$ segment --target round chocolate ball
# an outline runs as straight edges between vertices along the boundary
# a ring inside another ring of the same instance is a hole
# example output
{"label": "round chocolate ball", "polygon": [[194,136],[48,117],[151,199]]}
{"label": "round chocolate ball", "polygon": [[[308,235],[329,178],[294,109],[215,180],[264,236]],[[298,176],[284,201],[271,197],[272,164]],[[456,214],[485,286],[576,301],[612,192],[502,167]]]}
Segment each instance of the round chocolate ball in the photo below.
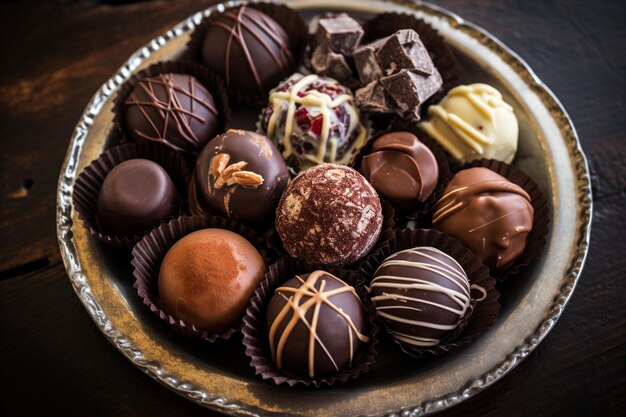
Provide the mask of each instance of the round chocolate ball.
{"label": "round chocolate ball", "polygon": [[493,271],[504,271],[514,263],[523,253],[527,243],[528,236],[532,229],[534,212],[529,195],[520,187],[488,168],[477,167],[459,171],[445,189],[442,196],[435,205],[432,222],[435,228],[459,240],[470,249]]}
{"label": "round chocolate ball", "polygon": [[253,245],[243,237],[233,232],[222,229],[209,228],[196,231],[185,236],[173,245],[166,254],[160,268],[158,280],[159,298],[164,310],[177,319],[211,333],[217,333],[238,326],[257,284],[263,279],[266,267],[263,258]]}
{"label": "round chocolate ball", "polygon": [[271,355],[278,368],[294,374],[311,377],[332,375],[352,366],[358,358],[360,351],[370,339],[366,312],[353,287],[336,277],[322,270],[317,270],[308,274],[292,278],[276,289],[267,309],[266,324]]}
{"label": "round chocolate ball", "polygon": [[383,135],[375,140],[369,153],[364,157],[358,169],[378,192],[398,211],[405,212],[414,210],[432,194],[439,180],[439,170],[437,161],[431,150],[426,146],[413,134],[409,132],[393,132]]}
{"label": "round chocolate ball", "polygon": [[193,76],[182,74],[167,73],[141,79],[134,87],[124,104],[124,121],[128,132],[134,140],[140,142],[144,141],[160,143],[179,153],[198,153],[206,142],[215,135],[218,126],[219,114],[212,94]]}
{"label": "round chocolate ball", "polygon": [[201,54],[204,64],[222,76],[229,88],[244,94],[257,95],[266,93],[293,70],[295,62],[289,47],[288,37],[283,28],[274,20],[262,12],[248,6],[242,6],[211,15],[205,36]]}
{"label": "round chocolate ball", "polygon": [[310,74],[306,76],[297,73],[270,92],[268,105],[262,114],[262,126],[267,135],[275,142],[290,166],[297,170],[324,163],[334,163],[347,164],[351,163],[359,149],[366,143],[367,131],[360,119],[360,112],[354,103],[354,99],[350,90],[333,79]]}
{"label": "round chocolate ball", "polygon": [[164,221],[176,215],[180,207],[181,200],[174,184],[165,170],[155,162],[144,159],[130,159],[119,164],[110,171],[105,178],[98,196],[96,214],[98,224],[102,232],[110,235],[125,236],[141,234]]}
{"label": "round chocolate ball", "polygon": [[233,218],[243,223],[254,226],[272,225],[279,200],[289,181],[289,174],[286,166],[277,149],[267,137],[250,131],[231,129],[225,133],[217,136],[206,145],[197,159],[192,186],[190,192],[190,199],[195,212],[210,212]]}
{"label": "round chocolate ball", "polygon": [[440,341],[455,330],[470,310],[470,286],[466,273],[456,260],[445,253],[433,247],[418,247],[398,252],[386,258],[376,271],[369,287],[370,298],[374,305],[378,316],[385,323],[387,328],[397,341],[419,347],[438,346]]}
{"label": "round chocolate ball", "polygon": [[358,260],[370,251],[377,241],[381,231],[383,220],[380,199],[370,184],[355,170],[346,166],[334,164],[322,164],[301,172],[288,186],[280,201],[277,211],[276,226],[284,247],[291,256],[312,263],[331,265],[349,264]]}

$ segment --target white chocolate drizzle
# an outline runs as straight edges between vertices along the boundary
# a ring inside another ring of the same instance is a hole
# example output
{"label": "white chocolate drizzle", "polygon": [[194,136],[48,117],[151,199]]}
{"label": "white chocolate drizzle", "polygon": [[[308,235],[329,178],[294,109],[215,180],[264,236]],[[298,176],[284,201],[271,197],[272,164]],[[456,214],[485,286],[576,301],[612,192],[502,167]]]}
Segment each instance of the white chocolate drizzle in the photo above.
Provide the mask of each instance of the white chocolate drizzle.
{"label": "white chocolate drizzle", "polygon": [[[312,379],[315,375],[315,358],[316,346],[319,345],[332,363],[337,371],[340,370],[331,353],[317,334],[318,320],[321,307],[324,305],[333,310],[347,323],[348,332],[350,365],[352,362],[355,351],[355,343],[354,336],[363,343],[369,342],[369,337],[359,332],[351,318],[339,307],[330,300],[333,296],[345,293],[351,293],[360,304],[360,300],[353,287],[348,285],[338,278],[322,270],[317,270],[309,274],[306,281],[299,276],[295,276],[302,284],[299,288],[285,287],[280,287],[276,289],[275,293],[283,297],[286,303],[274,319],[269,330],[269,341],[272,358],[280,370],[282,366],[282,358],[284,347],[296,325],[300,322],[306,326],[310,333],[307,356],[308,360],[309,375]],[[329,291],[325,291],[327,278],[338,281],[343,286]],[[291,317],[280,335],[278,342],[275,341],[277,330],[291,311]],[[311,323],[306,319],[307,312],[313,308]],[[318,290],[315,284],[322,278]]]}
{"label": "white chocolate drizzle", "polygon": [[[290,79],[300,79],[293,84],[288,91],[278,91],[274,90],[270,93],[269,100],[273,110],[268,122],[267,131],[267,136],[275,137],[277,130],[277,124],[285,107],[286,113],[284,131],[282,135],[282,142],[284,146],[283,157],[287,158],[293,154],[293,146],[291,139],[297,125],[295,121],[295,114],[298,106],[305,106],[311,115],[322,114],[322,125],[315,155],[305,154],[304,158],[314,164],[321,164],[325,162],[345,164],[349,163],[355,152],[364,145],[367,133],[366,129],[360,122],[359,112],[353,103],[353,96],[349,94],[342,94],[333,99],[327,94],[314,90],[305,91],[312,83],[320,83],[332,85],[338,85],[335,80],[325,78],[312,74],[306,76],[296,73]],[[343,105],[349,115],[350,125],[344,133],[349,138],[354,130],[358,128],[358,134],[354,142],[339,159],[337,154],[339,138],[330,133],[332,126],[339,123],[337,116],[333,110]]]}
{"label": "white chocolate drizzle", "polygon": [[[476,301],[482,301],[486,296],[486,291],[482,287],[475,285],[470,286],[468,279],[462,267],[453,258],[433,247],[418,247],[398,252],[388,257],[377,269],[369,288],[370,294],[373,288],[381,288],[381,295],[372,296],[371,300],[375,305],[378,316],[388,321],[437,330],[451,331],[457,328],[469,308],[471,299],[470,290],[475,289],[481,292],[483,296]],[[416,318],[402,317],[397,310],[412,310],[420,312],[425,304],[458,315],[458,320],[452,324],[443,324]],[[411,276],[383,275],[377,276],[378,272],[392,266],[423,270],[437,275],[449,282],[451,286],[444,286],[432,280],[420,278],[413,270]],[[416,346],[435,346],[440,343],[440,339],[411,335],[389,329],[390,333],[399,341]],[[413,295],[408,295],[410,290],[416,290],[443,294],[453,301],[452,305],[447,305]],[[424,261],[413,261],[397,259],[400,255],[407,253],[421,256]],[[444,254],[450,261],[449,263],[441,261],[434,254]],[[392,305],[378,303],[393,299],[398,304]]]}

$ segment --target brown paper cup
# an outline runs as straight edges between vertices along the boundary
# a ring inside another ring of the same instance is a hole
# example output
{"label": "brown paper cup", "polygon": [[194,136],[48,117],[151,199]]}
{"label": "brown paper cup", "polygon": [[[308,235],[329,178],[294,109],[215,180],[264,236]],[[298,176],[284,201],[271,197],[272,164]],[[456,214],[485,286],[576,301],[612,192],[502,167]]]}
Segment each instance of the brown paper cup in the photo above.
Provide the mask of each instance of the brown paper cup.
{"label": "brown paper cup", "polygon": [[382,13],[364,23],[363,28],[365,32],[364,37],[361,43],[366,44],[378,39],[389,36],[401,29],[412,29],[418,33],[422,42],[430,54],[434,64],[442,76],[444,89],[448,88],[458,78],[458,64],[450,48],[445,42],[435,29],[423,20],[412,15],[396,13]]}
{"label": "brown paper cup", "polygon": [[140,158],[154,161],[165,169],[176,186],[182,201],[182,205],[179,214],[186,212],[188,208],[186,200],[187,196],[186,188],[190,177],[189,169],[186,161],[180,156],[170,152],[165,148],[149,144],[123,144],[110,149],[103,153],[87,167],[83,171],[76,180],[72,196],[74,205],[84,225],[94,237],[118,249],[130,249],[148,230],[143,234],[128,236],[120,236],[108,235],[100,230],[96,216],[98,196],[103,183],[107,175],[114,167],[127,160]]}
{"label": "brown paper cup", "polygon": [[439,178],[437,186],[429,198],[417,205],[414,210],[404,212],[396,210],[395,216],[396,228],[403,228],[407,227],[412,228],[425,227],[430,225],[430,214],[439,194],[444,190],[453,175],[448,160],[444,151],[435,141],[418,129],[415,123],[398,119],[393,119],[390,123],[387,128],[374,131],[372,137],[356,156],[354,162],[350,165],[358,171],[363,158],[369,154],[374,141],[381,136],[391,132],[407,131],[414,134],[425,145],[432,151],[438,163],[439,173]]}
{"label": "brown paper cup", "polygon": [[546,243],[546,239],[550,217],[549,207],[547,201],[538,186],[531,178],[518,168],[500,161],[489,159],[481,159],[466,164],[458,171],[474,167],[485,167],[501,175],[522,188],[528,193],[531,198],[531,204],[534,210],[533,221],[533,226],[528,238],[526,247],[522,255],[511,267],[504,271],[500,272],[492,272],[492,274],[497,280],[502,282],[517,274],[540,257]]}
{"label": "brown paper cup", "polygon": [[[243,319],[242,333],[246,354],[250,359],[250,365],[255,369],[255,373],[265,380],[269,380],[277,385],[286,384],[292,387],[298,385],[319,388],[323,385],[331,386],[337,382],[345,382],[367,372],[369,368],[375,361],[377,353],[376,348],[378,341],[376,337],[379,329],[374,320],[375,316],[368,305],[369,301],[365,295],[358,272],[340,269],[308,264],[293,258],[285,257],[280,259],[268,269],[265,280],[261,282],[254,295]],[[266,332],[265,319],[266,309],[275,291],[281,284],[299,274],[308,273],[318,269],[322,269],[336,276],[356,288],[357,293],[368,310],[371,327],[370,341],[350,368],[341,370],[336,376],[309,378],[294,375],[278,369],[271,358]]]}
{"label": "brown paper cup", "polygon": [[[124,104],[135,86],[143,79],[167,73],[187,74],[194,77],[212,94],[219,113],[219,118],[216,133],[222,133],[230,118],[230,111],[228,93],[220,77],[205,67],[195,62],[187,61],[169,61],[155,63],[146,69],[139,71],[121,86],[113,102],[114,123],[122,137],[122,141],[132,142],[124,115]],[[172,152],[179,153],[187,158],[192,159],[201,151],[203,147],[211,138],[207,138],[204,143],[199,143],[195,150],[181,150],[166,141],[158,142],[164,146]]]}
{"label": "brown paper cup", "polygon": [[212,343],[219,339],[228,339],[240,329],[241,325],[226,330],[220,333],[214,334],[198,329],[193,325],[177,319],[162,309],[161,310],[158,291],[158,279],[161,262],[170,248],[183,237],[197,230],[208,228],[217,228],[229,230],[241,235],[254,245],[264,258],[266,265],[270,265],[275,259],[267,249],[264,243],[254,232],[235,222],[221,217],[211,216],[181,216],[154,229],[134,246],[132,252],[133,258],[131,262],[135,279],[134,287],[146,306],[168,326],[178,333],[184,336],[201,339]]}
{"label": "brown paper cup", "polygon": [[453,257],[464,269],[469,279],[470,285],[482,287],[486,292],[486,298],[480,301],[475,298],[483,296],[481,292],[473,290],[470,309],[455,331],[442,341],[437,347],[417,347],[399,341],[395,341],[406,354],[418,359],[426,358],[440,355],[467,344],[475,340],[489,329],[499,316],[500,308],[498,301],[500,294],[495,288],[495,279],[489,276],[489,271],[472,252],[457,240],[452,238],[446,234],[433,229],[405,229],[396,231],[394,239],[376,253],[371,255],[361,269],[361,276],[369,283],[378,267],[389,256],[399,251],[421,246],[429,246],[434,247]]}
{"label": "brown paper cup", "polygon": [[[245,6],[250,7],[263,12],[277,22],[285,31],[288,36],[289,44],[290,49],[294,58],[293,73],[298,68],[303,59],[305,48],[309,40],[308,27],[299,14],[295,11],[284,5],[269,3],[250,3]],[[216,11],[211,15],[204,18],[196,28],[192,34],[190,40],[187,45],[188,49],[188,56],[195,61],[202,63],[202,48],[209,24],[214,17],[220,13]],[[253,95],[239,92],[236,85],[228,86],[229,95],[235,102],[248,105],[263,105],[267,100],[267,95],[263,94]],[[234,8],[242,7],[241,5],[233,7]],[[292,74],[286,74],[287,77]]]}

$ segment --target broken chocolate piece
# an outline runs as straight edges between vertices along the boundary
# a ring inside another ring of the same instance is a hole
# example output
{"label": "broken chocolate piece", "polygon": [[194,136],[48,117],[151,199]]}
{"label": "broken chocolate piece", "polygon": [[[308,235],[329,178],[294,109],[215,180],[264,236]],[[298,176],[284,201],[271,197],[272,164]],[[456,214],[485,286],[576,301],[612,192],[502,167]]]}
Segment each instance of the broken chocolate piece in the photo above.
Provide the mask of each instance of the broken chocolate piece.
{"label": "broken chocolate piece", "polygon": [[383,73],[376,58],[375,48],[375,44],[369,44],[361,47],[354,51],[353,56],[354,61],[359,77],[359,79],[363,85],[367,85],[383,76]]}
{"label": "broken chocolate piece", "polygon": [[318,27],[316,34],[316,45],[319,46],[326,44],[331,51],[337,53],[348,56],[351,55],[363,36],[364,32],[361,26],[353,19],[344,12],[335,16],[321,19],[319,20]]}
{"label": "broken chocolate piece", "polygon": [[318,75],[327,76],[334,78],[340,81],[352,79],[352,71],[345,58],[343,55],[330,51],[326,45],[322,44],[314,50],[311,60],[311,65]]}
{"label": "broken chocolate piece", "polygon": [[396,73],[403,69],[409,69],[418,71],[424,75],[428,75],[432,74],[435,68],[428,52],[415,31],[411,29],[405,29],[398,31],[384,41],[376,50],[376,57],[385,75],[391,75]]}
{"label": "broken chocolate piece", "polygon": [[355,94],[355,99],[356,105],[362,110],[377,113],[389,114],[396,113],[396,106],[394,101],[387,93],[381,84],[377,81],[373,81],[366,86],[357,90]]}
{"label": "broken chocolate piece", "polygon": [[437,70],[430,76],[426,77],[413,70],[402,70],[396,74],[381,78],[380,81],[385,90],[394,100],[398,108],[402,111],[413,111],[413,109],[418,107],[437,91],[443,82]]}

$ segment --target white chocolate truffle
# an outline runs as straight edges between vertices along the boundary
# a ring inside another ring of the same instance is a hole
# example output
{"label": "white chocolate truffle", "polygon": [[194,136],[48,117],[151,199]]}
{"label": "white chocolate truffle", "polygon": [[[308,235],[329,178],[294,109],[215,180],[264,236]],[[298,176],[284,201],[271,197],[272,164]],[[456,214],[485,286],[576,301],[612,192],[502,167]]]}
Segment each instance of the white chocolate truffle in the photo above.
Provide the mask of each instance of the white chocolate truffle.
{"label": "white chocolate truffle", "polygon": [[463,85],[451,89],[441,102],[428,108],[429,119],[419,124],[420,128],[434,139],[451,155],[452,159],[458,163],[463,164],[480,158],[494,159],[511,163],[516,153],[518,141],[518,122],[512,107],[503,100],[500,92],[492,86],[480,83]]}

